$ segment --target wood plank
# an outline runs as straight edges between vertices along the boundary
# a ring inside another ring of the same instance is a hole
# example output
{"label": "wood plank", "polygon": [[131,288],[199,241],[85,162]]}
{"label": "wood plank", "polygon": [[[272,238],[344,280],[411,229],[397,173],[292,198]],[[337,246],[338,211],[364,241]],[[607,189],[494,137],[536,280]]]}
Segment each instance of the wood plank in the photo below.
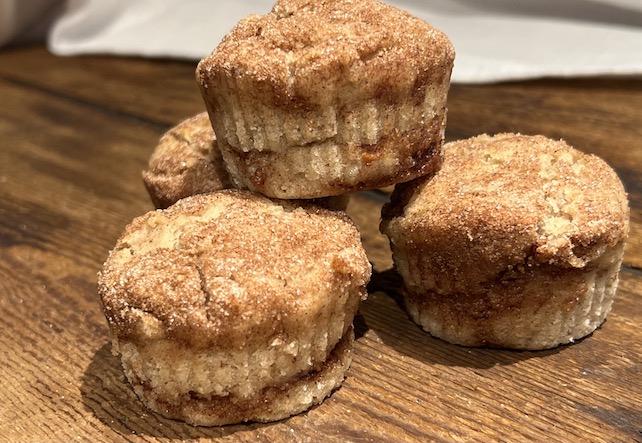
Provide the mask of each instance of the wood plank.
{"label": "wood plank", "polygon": [[3,141],[0,158],[0,280],[3,294],[0,300],[1,329],[13,333],[1,335],[0,346],[4,363],[0,370],[0,441],[70,441],[77,438],[93,440],[98,436],[94,416],[87,413],[81,400],[79,389],[83,374],[95,350],[106,343],[107,330],[96,293],[96,273],[125,224],[133,217],[150,209],[151,205],[140,178],[140,171],[160,133],[157,127],[137,121],[127,121],[108,112],[62,100],[50,94],[0,81],[0,95],[4,99],[0,112],[0,135]]}
{"label": "wood plank", "polygon": [[[59,313],[70,306],[56,297],[54,303],[20,304],[20,314],[27,315],[31,309],[47,312],[19,338],[32,340],[17,355],[6,360],[15,368],[32,364],[36,355],[47,362],[26,376],[16,377],[17,371],[8,372],[2,387],[4,405],[12,405],[1,413],[12,425],[0,429],[0,434],[9,441],[17,441],[26,435],[34,436],[33,440],[68,441],[74,438],[88,439],[100,436],[111,441],[160,441],[164,438],[199,439],[219,438],[223,441],[351,441],[540,441],[542,436],[560,441],[634,441],[642,427],[638,388],[640,379],[637,357],[642,351],[640,341],[629,341],[642,316],[635,302],[640,286],[640,274],[625,270],[619,299],[607,323],[592,336],[573,345],[542,352],[518,352],[455,347],[429,337],[413,325],[392,297],[377,291],[362,306],[358,323],[363,334],[357,341],[355,360],[344,386],[322,405],[307,413],[270,425],[243,425],[218,428],[198,428],[162,418],[145,410],[126,383],[116,358],[111,355],[108,343],[98,347],[76,335],[83,323],[101,334],[107,333],[99,315],[82,319],[83,306],[65,318],[68,327],[51,320],[51,314]],[[48,282],[49,291],[37,291],[38,299],[46,300],[53,295],[53,287],[74,293],[74,285],[64,287],[58,282]],[[33,292],[33,280],[24,282],[26,291]],[[79,395],[76,391],[77,380],[82,380]],[[394,286],[394,276],[379,277],[390,279],[390,286]],[[619,346],[622,342],[630,343],[624,350]],[[12,330],[20,330],[17,324],[10,324]],[[596,361],[595,355],[605,356]]]}
{"label": "wood plank", "polygon": [[[521,352],[457,347],[430,337],[413,324],[400,306],[399,278],[392,270],[387,240],[377,232],[378,214],[382,202],[363,194],[352,197],[349,210],[362,232],[364,243],[375,268],[369,299],[362,304],[356,325],[358,335],[354,362],[345,384],[321,405],[304,414],[272,424],[253,424],[211,428],[194,427],[157,416],[144,408],[126,382],[117,358],[111,354],[107,330],[96,292],[96,274],[122,229],[134,217],[152,208],[139,175],[165,125],[170,124],[170,114],[155,113],[153,99],[146,104],[129,101],[127,93],[141,86],[136,79],[128,85],[126,73],[132,59],[96,59],[90,70],[122,72],[120,92],[92,94],[88,87],[75,96],[63,76],[79,59],[64,59],[70,63],[47,81],[6,75],[5,53],[0,53],[0,138],[4,141],[0,154],[0,312],[0,344],[0,442],[68,441],[165,442],[169,440],[265,442],[344,441],[640,441],[642,437],[642,376],[639,370],[642,341],[638,326],[642,321],[642,272],[625,267],[613,311],[601,329],[573,345],[542,352]],[[514,106],[529,100],[518,84],[475,88],[453,99],[451,139],[483,128],[473,117],[478,111],[474,90],[489,98],[493,90]],[[524,90],[534,89],[534,99],[549,103],[556,95],[579,101],[588,85],[575,91],[569,84],[556,87],[528,83]],[[171,67],[164,71],[162,62],[133,63],[143,72],[158,71],[157,76],[182,77],[182,70]],[[612,153],[612,162],[640,170],[634,163],[640,151],[621,149]],[[626,140],[639,129],[631,127],[637,118],[624,107],[620,140]],[[34,65],[14,53],[12,71],[21,72]],[[499,108],[495,128],[504,127],[513,108]],[[155,93],[159,106],[179,100],[160,88]],[[537,127],[526,114],[514,118]],[[632,187],[632,200],[639,201],[639,188]],[[567,113],[572,133],[581,135]],[[595,145],[608,154],[604,139]],[[640,206],[632,205],[634,216],[640,217]],[[629,103],[623,90],[616,100]],[[617,126],[618,117],[609,119],[608,127]],[[637,258],[641,252],[629,249],[629,257]]]}
{"label": "wood plank", "polygon": [[20,84],[27,85],[88,104],[92,104],[113,112],[126,114],[168,127],[187,117],[206,110],[195,81],[195,67],[197,63],[171,60],[153,60],[137,58],[129,58],[125,64],[122,58],[105,56],[56,57],[41,46],[8,49],[0,52],[0,78]]}
{"label": "wood plank", "polygon": [[[76,235],[85,234],[77,246],[91,240],[92,235],[109,235],[110,242],[123,225],[123,220],[150,209],[151,205],[142,182],[141,172],[162,132],[158,127],[138,121],[129,121],[104,111],[57,99],[49,94],[0,82],[4,105],[0,112],[0,128],[4,144],[1,154],[0,176],[3,182],[3,225],[8,226],[21,220],[33,221],[33,229],[40,233],[37,238],[44,242],[49,242],[66,233],[57,229],[76,228]],[[31,225],[22,223],[24,231],[32,229]],[[73,223],[84,223],[82,229]],[[47,247],[65,246],[55,243]],[[20,232],[11,234],[20,238]]]}
{"label": "wood plank", "polygon": [[388,196],[367,192],[352,195],[348,207],[346,211],[351,217],[359,229],[361,234],[361,239],[369,259],[376,271],[384,271],[393,267],[393,263],[388,238],[379,231],[379,225],[381,209]]}

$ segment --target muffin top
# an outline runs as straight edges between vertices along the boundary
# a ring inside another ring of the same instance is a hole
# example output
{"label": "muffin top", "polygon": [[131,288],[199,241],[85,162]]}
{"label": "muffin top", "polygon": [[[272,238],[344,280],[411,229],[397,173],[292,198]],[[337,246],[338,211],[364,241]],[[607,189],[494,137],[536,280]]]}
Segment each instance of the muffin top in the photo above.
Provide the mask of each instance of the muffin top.
{"label": "muffin top", "polygon": [[427,242],[443,254],[441,261],[456,269],[469,269],[472,262],[477,273],[495,274],[514,267],[545,263],[570,268],[584,267],[610,247],[623,240],[628,233],[629,208],[624,187],[615,172],[601,159],[574,149],[562,141],[554,141],[542,136],[529,136],[505,133],[494,136],[484,135],[444,145],[444,166],[432,177],[426,177],[397,187],[390,203],[384,210],[382,229],[406,245]]}
{"label": "muffin top", "polygon": [[192,195],[224,189],[232,188],[232,181],[226,169],[207,113],[203,112],[181,122],[163,135],[148,162],[148,167],[143,173],[143,181],[156,208],[165,208],[182,198]]}
{"label": "muffin top", "polygon": [[277,2],[270,13],[262,16],[255,15],[246,17],[225,37],[211,55],[202,60],[197,69],[197,79],[203,88],[214,87],[225,78],[234,78],[240,90],[250,89],[258,100],[270,105],[296,109],[311,106],[325,106],[339,97],[347,103],[366,97],[392,103],[399,94],[414,90],[420,103],[425,97],[425,89],[429,84],[450,75],[454,54],[453,46],[445,35],[417,17],[392,6],[373,0],[283,0]]}
{"label": "muffin top", "polygon": [[167,209],[154,211],[137,218],[127,227],[111,253],[99,277],[99,291],[112,331],[118,339],[141,342],[148,339],[169,338],[197,348],[219,345],[229,347],[268,345],[275,335],[295,337],[340,297],[345,297],[348,289],[365,294],[365,285],[369,279],[371,270],[357,230],[346,214],[311,205],[301,206],[284,201],[275,201],[243,191],[226,190],[186,198]]}

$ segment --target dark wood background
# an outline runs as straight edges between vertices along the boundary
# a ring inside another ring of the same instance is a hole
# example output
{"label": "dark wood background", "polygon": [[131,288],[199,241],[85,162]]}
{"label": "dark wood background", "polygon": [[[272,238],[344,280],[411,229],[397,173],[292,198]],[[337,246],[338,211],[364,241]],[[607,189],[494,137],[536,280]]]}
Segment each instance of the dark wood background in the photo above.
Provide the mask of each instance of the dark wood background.
{"label": "dark wood background", "polygon": [[369,298],[362,306],[356,323],[358,335],[354,363],[342,388],[313,410],[277,423],[203,428],[168,420],[146,411],[126,383],[117,358],[111,355],[106,325],[96,292],[96,274],[127,222],[153,208],[139,177],[160,135],[175,123],[204,109],[194,81],[194,63],[111,57],[57,58],[41,47],[23,47],[0,51],[0,442],[126,441],[137,442],[204,441],[290,442],[541,441],[642,442],[642,331],[642,81],[634,79],[555,79],[485,85],[452,85],[449,101],[448,140],[507,130],[564,139],[577,148],[600,155],[618,171],[630,195],[631,231],[616,302],[607,322],[592,335],[572,345],[547,351],[533,352],[462,348],[430,337],[413,324],[399,306],[398,279],[392,270],[387,240],[377,232],[382,196],[366,192],[353,197],[349,211],[362,231],[364,243],[375,268]]}

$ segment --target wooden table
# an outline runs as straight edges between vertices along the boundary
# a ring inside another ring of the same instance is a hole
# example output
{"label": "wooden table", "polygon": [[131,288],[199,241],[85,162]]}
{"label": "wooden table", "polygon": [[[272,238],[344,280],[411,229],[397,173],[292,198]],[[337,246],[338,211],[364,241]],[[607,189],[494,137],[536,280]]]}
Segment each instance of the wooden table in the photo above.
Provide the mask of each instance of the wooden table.
{"label": "wooden table", "polygon": [[354,362],[344,385],[322,404],[311,411],[277,423],[200,428],[159,417],[145,410],[125,381],[117,358],[111,355],[107,327],[96,292],[96,274],[127,222],[152,208],[140,176],[160,134],[183,118],[204,110],[194,79],[194,63],[103,57],[56,58],[39,46],[0,51],[0,442],[83,441],[263,441],[267,442],[542,441],[642,442],[642,192],[642,81],[617,79],[547,80],[479,86],[452,85],[449,101],[448,139],[464,138],[484,132],[518,131],[565,139],[575,147],[602,156],[619,172],[630,195],[632,227],[616,303],[606,323],[587,339],[551,351],[529,352],[466,348],[450,345],[427,335],[411,322],[398,305],[398,277],[393,273],[386,239],[378,233],[378,212],[383,199],[371,194],[356,194],[348,210],[363,232],[364,243],[375,268],[368,301],[363,303],[356,324],[359,335]]}

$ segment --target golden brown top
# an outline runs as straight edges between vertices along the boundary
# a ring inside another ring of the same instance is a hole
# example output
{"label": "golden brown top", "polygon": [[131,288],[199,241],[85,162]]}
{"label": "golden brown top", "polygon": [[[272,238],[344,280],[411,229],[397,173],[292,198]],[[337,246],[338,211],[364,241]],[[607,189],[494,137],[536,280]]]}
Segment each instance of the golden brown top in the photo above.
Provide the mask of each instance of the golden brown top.
{"label": "golden brown top", "polygon": [[564,142],[551,140],[542,136],[527,136],[516,134],[500,134],[493,137],[485,135],[446,144],[444,148],[444,164],[433,178],[425,178],[398,187],[393,196],[393,203],[385,209],[384,218],[396,220],[382,222],[382,229],[404,229],[408,236],[407,242],[411,244],[430,229],[431,242],[442,245],[444,258],[456,268],[487,263],[495,269],[478,270],[489,275],[517,266],[546,263],[575,268],[582,267],[625,238],[628,233],[629,210],[626,193],[616,173],[600,158],[575,150]]}
{"label": "golden brown top", "polygon": [[307,327],[307,321],[345,294],[345,289],[363,290],[370,276],[371,269],[360,241],[359,233],[345,213],[327,210],[313,205],[301,206],[284,201],[275,201],[243,191],[226,190],[186,198],[167,209],[150,212],[136,219],[127,227],[111,253],[99,277],[99,289],[105,312],[113,332],[119,339],[136,340],[171,338],[196,347],[204,347],[216,344],[228,347],[241,347],[270,341],[277,334],[293,335]]}
{"label": "golden brown top", "polygon": [[191,195],[225,189],[232,187],[232,181],[226,169],[207,113],[203,112],[183,121],[165,133],[161,138],[149,161],[147,170],[143,171],[143,180],[156,207],[165,208],[181,198]]}
{"label": "golden brown top", "polygon": [[428,79],[443,78],[450,75],[455,52],[448,38],[422,20],[402,10],[375,0],[283,0],[276,3],[268,15],[246,17],[226,36],[210,56],[202,60],[197,69],[197,80],[203,88],[226,84],[222,79],[233,78],[239,90],[251,90],[262,103],[284,107],[324,106],[339,96],[347,103],[365,97],[394,102],[395,97],[410,90],[417,90],[418,100],[423,100],[426,87],[431,87]]}

